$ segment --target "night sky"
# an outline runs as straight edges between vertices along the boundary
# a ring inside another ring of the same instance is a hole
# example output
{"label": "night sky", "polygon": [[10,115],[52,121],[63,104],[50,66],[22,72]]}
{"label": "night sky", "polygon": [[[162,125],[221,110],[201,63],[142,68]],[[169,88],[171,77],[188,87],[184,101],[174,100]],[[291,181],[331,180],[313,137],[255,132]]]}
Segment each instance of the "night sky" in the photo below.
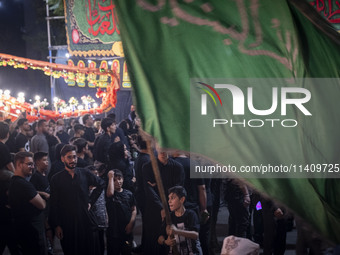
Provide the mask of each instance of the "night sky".
{"label": "night sky", "polygon": [[[0,53],[41,60],[48,61],[46,57],[48,55],[47,42],[47,24],[41,20],[45,17],[45,1],[39,0],[0,0]],[[37,95],[43,98],[47,97],[50,102],[50,82],[49,77],[45,75],[40,71],[17,69],[10,67],[0,67],[0,88],[4,90],[9,88],[12,96],[17,96],[18,92],[24,92],[27,100]]]}

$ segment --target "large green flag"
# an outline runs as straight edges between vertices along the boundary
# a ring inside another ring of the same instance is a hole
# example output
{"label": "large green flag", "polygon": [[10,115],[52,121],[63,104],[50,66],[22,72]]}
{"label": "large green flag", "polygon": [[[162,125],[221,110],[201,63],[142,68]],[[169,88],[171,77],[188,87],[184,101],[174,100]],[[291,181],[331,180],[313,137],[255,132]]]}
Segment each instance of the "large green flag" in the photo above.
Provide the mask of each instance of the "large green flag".
{"label": "large green flag", "polygon": [[203,155],[216,162],[208,167],[196,165],[192,167],[192,176],[198,173],[211,177],[221,177],[217,172],[228,172],[247,179],[250,184],[286,205],[312,225],[326,237],[336,243],[340,243],[340,188],[338,184],[339,166],[340,119],[338,115],[340,90],[339,75],[340,57],[339,36],[324,19],[320,17],[308,3],[303,1],[241,0],[229,1],[209,0],[139,0],[135,1],[115,0],[123,44],[133,88],[137,110],[142,119],[144,131],[156,137],[162,147],[190,151],[196,155]]}

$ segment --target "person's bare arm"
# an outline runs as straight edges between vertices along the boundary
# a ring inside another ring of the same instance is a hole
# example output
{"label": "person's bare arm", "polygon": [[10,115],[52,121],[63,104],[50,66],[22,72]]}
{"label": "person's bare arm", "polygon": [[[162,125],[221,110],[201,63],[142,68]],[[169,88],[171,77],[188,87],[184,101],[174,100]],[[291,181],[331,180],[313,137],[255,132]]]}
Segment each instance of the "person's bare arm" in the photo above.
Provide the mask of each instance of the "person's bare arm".
{"label": "person's bare arm", "polygon": [[14,132],[15,128],[16,127],[19,120],[23,118],[24,118],[24,116],[22,112],[15,121],[11,123],[9,127],[10,129],[10,134],[12,134]]}
{"label": "person's bare arm", "polygon": [[112,170],[111,169],[108,173],[108,180],[109,180],[107,188],[107,197],[112,197],[114,194],[114,171]]}
{"label": "person's bare arm", "polygon": [[125,230],[127,234],[131,233],[134,225],[137,213],[136,205],[135,207],[134,205],[130,221],[127,225],[125,229]]}
{"label": "person's bare arm", "polygon": [[40,191],[38,191],[38,194],[43,198],[46,200],[48,200],[50,198],[50,194],[46,192]]}
{"label": "person's bare arm", "polygon": [[55,234],[59,240],[62,240],[63,238],[63,231],[61,227],[59,226],[58,225],[55,229]]}
{"label": "person's bare arm", "polygon": [[194,240],[197,240],[199,236],[198,232],[194,231],[183,230],[179,229],[174,225],[169,225],[166,227],[168,236],[174,235],[178,234],[177,235]]}
{"label": "person's bare arm", "polygon": [[45,209],[46,205],[46,203],[44,199],[38,194],[35,197],[29,201],[32,204],[37,208],[41,210]]}

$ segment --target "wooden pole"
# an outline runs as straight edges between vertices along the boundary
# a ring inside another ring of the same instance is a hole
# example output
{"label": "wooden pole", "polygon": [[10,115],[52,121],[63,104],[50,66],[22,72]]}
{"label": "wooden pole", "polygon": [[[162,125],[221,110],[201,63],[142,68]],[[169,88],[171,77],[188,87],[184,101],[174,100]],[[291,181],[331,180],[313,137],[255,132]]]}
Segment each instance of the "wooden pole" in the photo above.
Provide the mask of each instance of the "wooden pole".
{"label": "wooden pole", "polygon": [[[164,188],[161,177],[158,167],[158,164],[154,154],[150,139],[147,139],[146,144],[147,142],[147,147],[151,162],[153,171],[158,189],[162,204],[165,212],[166,220],[166,224],[170,226],[172,225],[170,214],[168,207],[167,200],[165,195]],[[177,248],[177,244],[171,247],[174,255],[179,255],[178,249]],[[171,239],[175,238],[172,234]]]}

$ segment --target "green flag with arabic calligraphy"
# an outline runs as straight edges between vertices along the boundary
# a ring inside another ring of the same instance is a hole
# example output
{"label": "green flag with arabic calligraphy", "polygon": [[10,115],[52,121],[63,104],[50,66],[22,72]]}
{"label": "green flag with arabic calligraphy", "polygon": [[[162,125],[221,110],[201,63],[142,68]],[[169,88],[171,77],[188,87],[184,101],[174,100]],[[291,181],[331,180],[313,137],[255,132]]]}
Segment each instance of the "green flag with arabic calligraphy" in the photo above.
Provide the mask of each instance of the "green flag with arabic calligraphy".
{"label": "green flag with arabic calligraphy", "polygon": [[191,152],[199,160],[206,156],[214,163],[196,161],[191,170],[192,178],[197,174],[206,177],[238,176],[247,180],[249,184],[287,206],[313,226],[318,232],[336,243],[340,243],[340,201],[337,195],[340,191],[339,180],[339,165],[340,119],[338,115],[340,90],[339,81],[340,51],[339,34],[305,1],[238,0],[232,1],[144,0],[132,1],[116,0],[115,5],[118,14],[124,50],[134,91],[137,112],[141,116],[144,130],[155,137],[162,147]]}
{"label": "green flag with arabic calligraphy", "polygon": [[71,0],[64,0],[65,12],[66,33],[69,53],[75,56],[113,56],[122,57],[123,53],[120,36],[120,32],[113,2],[113,0],[98,1],[94,0],[83,1]]}

